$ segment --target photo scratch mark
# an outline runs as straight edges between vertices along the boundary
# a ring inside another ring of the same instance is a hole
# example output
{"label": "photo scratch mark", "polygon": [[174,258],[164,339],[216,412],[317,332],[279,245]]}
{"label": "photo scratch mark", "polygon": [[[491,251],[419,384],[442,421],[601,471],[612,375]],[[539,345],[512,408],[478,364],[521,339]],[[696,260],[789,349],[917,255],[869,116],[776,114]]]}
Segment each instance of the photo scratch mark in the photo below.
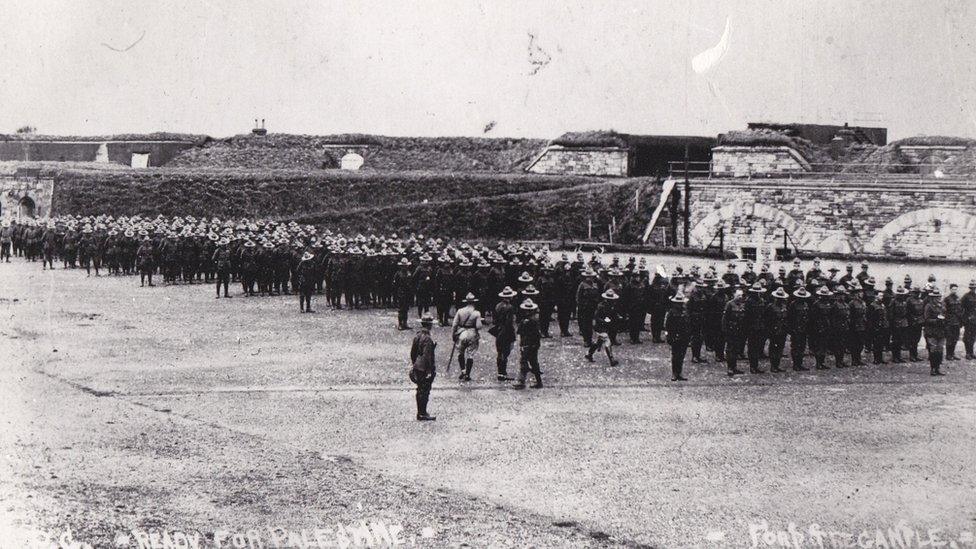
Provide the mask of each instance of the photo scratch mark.
{"label": "photo scratch mark", "polygon": [[124,48],[117,48],[107,43],[103,42],[102,41],[101,45],[113,51],[120,52],[127,52],[138,44],[142,41],[146,34],[145,29],[138,38],[132,43],[128,46]]}

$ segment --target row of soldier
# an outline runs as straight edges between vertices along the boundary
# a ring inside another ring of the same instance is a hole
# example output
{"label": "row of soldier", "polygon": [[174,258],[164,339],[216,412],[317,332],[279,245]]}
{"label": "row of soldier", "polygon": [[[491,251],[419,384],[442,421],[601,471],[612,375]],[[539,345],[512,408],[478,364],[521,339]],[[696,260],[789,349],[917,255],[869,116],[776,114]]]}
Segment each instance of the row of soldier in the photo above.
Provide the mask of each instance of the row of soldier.
{"label": "row of soldier", "polygon": [[[0,237],[5,249],[30,260],[42,259],[46,269],[57,260],[67,268],[77,264],[89,271],[105,265],[112,274],[140,273],[143,285],[158,273],[169,283],[213,282],[218,296],[230,297],[229,282],[240,282],[243,295],[300,294],[300,310],[311,312],[311,295],[323,292],[331,308],[397,307],[399,328],[408,329],[409,308],[416,306],[418,316],[433,310],[440,325],[447,325],[468,294],[478,296],[476,307],[484,319],[494,316],[504,290],[515,292],[519,304],[527,297],[538,307],[540,333],[548,338],[554,316],[561,336],[571,337],[570,324],[575,319],[589,358],[603,348],[611,365],[618,364],[612,353],[621,331],[637,344],[649,314],[652,337],[658,343],[667,328],[669,342],[685,340],[695,362],[703,362],[702,348],[713,350],[718,360],[727,362],[730,376],[739,372],[735,361],[748,357],[751,372],[759,373],[758,360],[769,356],[772,371],[779,371],[783,350],[778,343],[789,335],[791,359],[798,370],[808,349],[816,358],[817,368],[826,368],[826,356],[833,356],[836,365],[861,364],[861,351],[871,350],[880,365],[887,350],[898,363],[904,350],[915,361],[923,331],[934,333],[925,319],[926,302],[932,302],[931,288],[913,288],[910,278],[896,289],[889,278],[883,289],[876,285],[865,263],[856,275],[851,265],[840,278],[836,269],[822,270],[818,260],[806,271],[797,260],[789,272],[784,266],[775,275],[766,265],[737,274],[735,262],[720,276],[715,268],[650,272],[644,260],[612,258],[606,265],[596,253],[587,261],[581,253],[553,256],[543,248],[500,244],[496,247],[449,243],[415,234],[402,240],[395,235],[346,238],[306,225],[258,221],[158,217],[154,218],[68,217],[44,222],[4,223]],[[972,291],[960,298],[952,287],[948,296],[939,300],[945,310],[946,358],[953,361],[955,347],[962,331],[967,358],[972,358],[976,301]],[[506,379],[502,356],[498,356],[498,377]],[[680,321],[679,309],[686,310],[687,321]]]}

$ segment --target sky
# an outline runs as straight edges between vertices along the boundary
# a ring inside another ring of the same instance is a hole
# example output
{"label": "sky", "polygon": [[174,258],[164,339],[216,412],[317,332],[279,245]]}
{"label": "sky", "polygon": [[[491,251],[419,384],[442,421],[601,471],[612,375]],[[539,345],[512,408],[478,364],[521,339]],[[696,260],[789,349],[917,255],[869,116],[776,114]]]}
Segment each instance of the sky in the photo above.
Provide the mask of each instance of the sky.
{"label": "sky", "polygon": [[[744,128],[747,121],[843,123],[888,127],[890,140],[920,134],[976,137],[976,1],[774,0],[644,1],[498,0],[258,2],[205,0],[174,2],[3,0],[0,21],[0,134],[30,124],[46,135],[78,135],[172,131],[224,136],[249,132],[256,118],[265,118],[268,131],[283,133],[500,136],[552,138],[566,131],[609,129],[630,133],[704,135]],[[691,58],[719,43],[727,23],[730,31],[724,55],[702,74],[692,69]]]}

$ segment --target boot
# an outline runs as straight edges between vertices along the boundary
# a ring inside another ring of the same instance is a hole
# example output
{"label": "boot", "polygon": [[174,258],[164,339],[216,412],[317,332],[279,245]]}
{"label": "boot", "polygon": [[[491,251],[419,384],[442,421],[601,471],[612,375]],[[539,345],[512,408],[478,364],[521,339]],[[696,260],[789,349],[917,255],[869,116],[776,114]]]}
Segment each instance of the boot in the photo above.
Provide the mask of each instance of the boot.
{"label": "boot", "polygon": [[610,362],[610,367],[615,367],[619,365],[618,361],[614,359],[613,355],[609,347],[608,346],[605,350],[608,358]]}
{"label": "boot", "polygon": [[535,389],[539,389],[543,388],[543,384],[542,382],[541,375],[535,375],[535,383],[531,384],[531,388]]}

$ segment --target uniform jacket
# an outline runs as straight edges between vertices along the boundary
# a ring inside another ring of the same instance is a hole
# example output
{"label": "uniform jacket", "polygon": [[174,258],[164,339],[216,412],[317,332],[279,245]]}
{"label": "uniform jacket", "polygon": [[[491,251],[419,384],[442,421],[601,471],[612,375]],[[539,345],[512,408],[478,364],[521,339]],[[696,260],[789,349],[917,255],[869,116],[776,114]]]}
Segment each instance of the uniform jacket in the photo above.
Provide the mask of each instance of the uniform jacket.
{"label": "uniform jacket", "polygon": [[923,307],[923,320],[925,337],[938,339],[945,338],[946,334],[946,327],[945,308],[941,300],[928,300]]}
{"label": "uniform jacket", "polygon": [[946,327],[954,329],[958,328],[962,325],[963,317],[963,311],[961,301],[958,296],[948,295],[943,301],[946,319]]}
{"label": "uniform jacket", "polygon": [[435,352],[436,344],[430,336],[429,331],[422,330],[416,334],[411,347],[410,358],[413,369],[426,375],[431,374],[435,372]]}
{"label": "uniform jacket", "polygon": [[524,318],[520,321],[517,329],[517,333],[519,337],[519,346],[525,348],[538,348],[541,343],[541,333],[538,319],[534,315]]}
{"label": "uniform jacket", "polygon": [[667,342],[671,344],[688,341],[691,336],[691,322],[687,307],[681,303],[674,303],[667,313],[665,320],[665,329],[667,333]]}

